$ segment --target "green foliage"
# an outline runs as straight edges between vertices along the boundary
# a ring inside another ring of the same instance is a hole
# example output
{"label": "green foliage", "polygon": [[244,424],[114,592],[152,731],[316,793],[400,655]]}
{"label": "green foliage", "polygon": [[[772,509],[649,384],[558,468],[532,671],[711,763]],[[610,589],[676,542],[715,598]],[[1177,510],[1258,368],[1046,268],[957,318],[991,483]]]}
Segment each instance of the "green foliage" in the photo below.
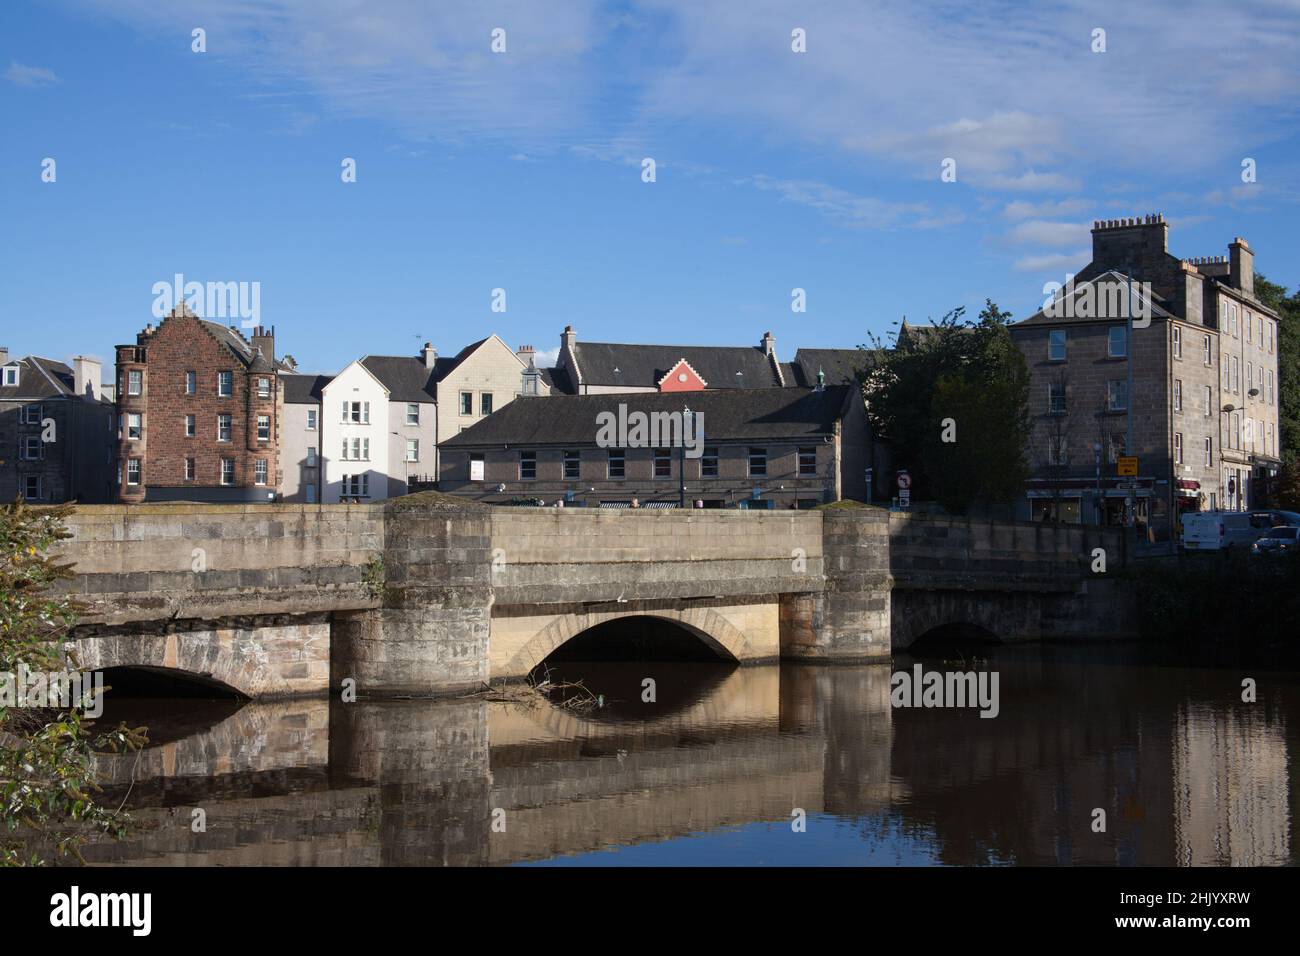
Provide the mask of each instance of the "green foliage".
{"label": "green foliage", "polygon": [[[1007,327],[1010,315],[988,300],[976,323],[964,319],[961,307],[950,312],[934,327],[901,339],[896,349],[884,353],[862,384],[874,433],[890,445],[897,468],[907,468],[913,477],[914,497],[937,499],[950,513],[964,513],[977,502],[1006,503],[1020,496],[1028,470],[1025,451],[1031,429],[1028,408],[1029,370]],[[945,441],[944,421],[951,419],[956,441]]]}
{"label": "green foliage", "polygon": [[1300,460],[1300,289],[1288,297],[1285,287],[1268,281],[1262,274],[1255,274],[1254,285],[1256,297],[1280,316],[1277,353],[1279,370],[1278,395],[1279,429],[1279,446],[1283,460],[1290,463]]}
{"label": "green foliage", "polygon": [[386,590],[386,568],[382,557],[375,557],[365,567],[362,582],[366,593],[371,597],[377,599],[384,597]]}
{"label": "green foliage", "polygon": [[[0,706],[0,866],[44,863],[37,852],[23,849],[28,838],[52,846],[56,854],[80,856],[80,847],[92,832],[122,836],[128,823],[125,813],[100,806],[93,795],[99,790],[93,778],[93,753],[137,748],[144,743],[143,730],[123,727],[99,734],[77,708],[64,711]],[[71,575],[70,566],[55,562],[47,553],[54,544],[69,537],[63,522],[71,509],[67,507],[33,509],[17,501],[0,511],[0,674],[16,674],[21,667],[41,673],[78,671],[79,667],[63,640],[76,621],[78,608],[72,600],[49,593],[51,585]]]}

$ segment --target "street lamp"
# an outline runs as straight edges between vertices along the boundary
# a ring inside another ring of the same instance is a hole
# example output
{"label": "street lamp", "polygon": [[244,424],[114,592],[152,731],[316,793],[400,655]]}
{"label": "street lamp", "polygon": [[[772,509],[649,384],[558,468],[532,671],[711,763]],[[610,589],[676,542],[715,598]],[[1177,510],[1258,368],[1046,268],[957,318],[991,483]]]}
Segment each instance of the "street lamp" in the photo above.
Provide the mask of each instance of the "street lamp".
{"label": "street lamp", "polygon": [[685,450],[687,430],[693,420],[693,414],[688,406],[684,405],[683,412],[681,439],[679,453],[679,508],[686,509],[685,470]]}

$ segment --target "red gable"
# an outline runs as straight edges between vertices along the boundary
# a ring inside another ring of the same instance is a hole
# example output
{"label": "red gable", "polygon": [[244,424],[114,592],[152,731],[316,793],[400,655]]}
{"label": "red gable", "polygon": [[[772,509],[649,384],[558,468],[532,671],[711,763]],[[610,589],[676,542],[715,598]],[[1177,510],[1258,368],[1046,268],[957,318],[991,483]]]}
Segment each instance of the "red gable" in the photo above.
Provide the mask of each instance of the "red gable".
{"label": "red gable", "polygon": [[664,393],[675,392],[700,391],[707,388],[707,384],[683,357],[658,381],[659,390]]}

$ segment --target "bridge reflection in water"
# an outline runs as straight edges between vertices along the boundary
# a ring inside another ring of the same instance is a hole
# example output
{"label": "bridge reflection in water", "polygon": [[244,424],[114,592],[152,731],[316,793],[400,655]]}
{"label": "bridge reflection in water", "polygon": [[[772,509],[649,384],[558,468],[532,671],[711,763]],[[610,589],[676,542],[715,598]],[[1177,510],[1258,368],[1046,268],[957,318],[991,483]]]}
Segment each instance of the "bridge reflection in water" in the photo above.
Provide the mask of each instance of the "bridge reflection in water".
{"label": "bridge reflection in water", "polygon": [[[637,689],[643,675],[657,678],[660,702],[643,705],[626,690],[610,690],[617,706],[589,715],[556,706],[474,698],[435,701],[222,703],[118,701],[116,711],[152,725],[156,744],[139,755],[102,759],[110,800],[129,792],[138,827],[126,841],[92,844],[85,857],[101,864],[489,865],[535,861],[657,863],[834,863],[1262,865],[1294,862],[1295,762],[1288,757],[1300,726],[1300,683],[1294,675],[1261,678],[1268,704],[1241,704],[1236,673],[1103,662],[1093,650],[1068,657],[1025,652],[990,662],[1000,673],[1000,716],[981,720],[976,710],[890,710],[888,665],[721,667],[704,664],[623,664],[592,672],[591,687]],[[1107,833],[1091,832],[1092,808],[1107,809]],[[808,814],[807,833],[791,832],[795,807]],[[206,813],[206,832],[192,831],[193,809]]]}

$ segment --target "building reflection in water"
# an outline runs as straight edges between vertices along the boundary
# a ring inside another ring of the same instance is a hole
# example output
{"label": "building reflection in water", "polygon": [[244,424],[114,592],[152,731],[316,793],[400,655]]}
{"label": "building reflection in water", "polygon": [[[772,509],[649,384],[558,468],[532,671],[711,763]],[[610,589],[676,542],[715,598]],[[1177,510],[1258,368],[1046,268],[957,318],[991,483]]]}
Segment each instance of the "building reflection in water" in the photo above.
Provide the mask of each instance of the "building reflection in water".
{"label": "building reflection in water", "polygon": [[[1297,699],[1295,682],[1274,688],[1270,706],[1236,704],[1231,678],[1215,673],[1044,658],[992,662],[1001,674],[1001,714],[987,721],[974,710],[890,710],[889,667],[606,665],[587,683],[608,689],[606,709],[585,714],[546,703],[487,699],[342,703],[326,700],[209,705],[192,702],[117,702],[163,741],[140,754],[101,758],[108,800],[128,795],[138,824],[126,841],[94,843],[84,854],[92,863],[176,865],[490,865],[537,861],[657,845],[672,863],[676,847],[717,848],[711,862],[753,862],[778,858],[810,863],[929,862],[952,864],[1253,865],[1291,862],[1289,714]],[[792,809],[809,814],[810,839],[790,843]],[[639,703],[642,677],[656,677],[658,702]],[[1091,831],[1094,807],[1107,810],[1107,832]],[[206,831],[193,832],[193,809],[206,813]]]}

